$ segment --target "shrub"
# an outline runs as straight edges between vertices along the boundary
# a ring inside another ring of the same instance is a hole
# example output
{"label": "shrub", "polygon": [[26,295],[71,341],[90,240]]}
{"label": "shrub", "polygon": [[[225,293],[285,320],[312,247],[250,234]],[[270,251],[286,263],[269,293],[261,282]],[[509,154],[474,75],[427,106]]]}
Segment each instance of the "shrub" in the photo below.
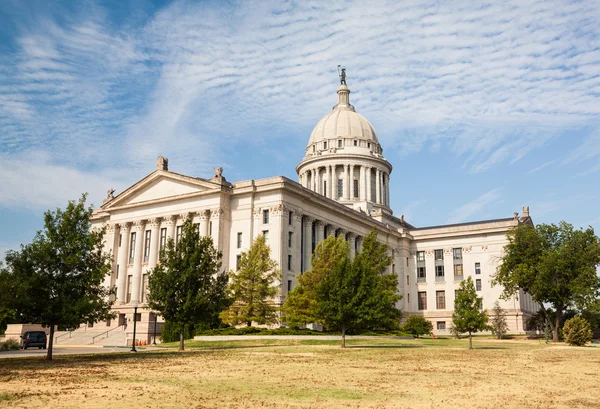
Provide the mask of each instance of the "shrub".
{"label": "shrub", "polygon": [[10,338],[3,342],[0,342],[0,351],[16,350],[20,349],[20,345],[19,341],[13,338]]}
{"label": "shrub", "polygon": [[565,341],[569,344],[575,346],[582,346],[591,341],[592,339],[592,334],[591,327],[589,322],[583,318],[579,317],[574,317],[566,321],[562,330]]}
{"label": "shrub", "polygon": [[[179,341],[180,326],[170,321],[166,321],[163,330],[162,334],[160,338],[162,342],[175,342]],[[195,334],[195,328],[192,326],[188,326],[185,328],[184,339],[192,339]]]}
{"label": "shrub", "polygon": [[423,317],[418,315],[410,315],[406,320],[404,324],[401,329],[402,332],[408,333],[416,337],[423,335],[430,334],[433,329],[433,325],[430,321]]}

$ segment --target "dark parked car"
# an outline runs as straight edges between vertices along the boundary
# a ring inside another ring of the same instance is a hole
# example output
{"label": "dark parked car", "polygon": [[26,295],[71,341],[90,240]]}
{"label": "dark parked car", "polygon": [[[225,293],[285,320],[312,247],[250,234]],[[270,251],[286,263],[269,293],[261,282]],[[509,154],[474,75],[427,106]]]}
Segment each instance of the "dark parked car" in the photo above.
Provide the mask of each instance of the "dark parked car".
{"label": "dark parked car", "polygon": [[21,337],[21,345],[24,350],[30,347],[37,347],[40,349],[46,349],[47,339],[45,331],[26,331]]}

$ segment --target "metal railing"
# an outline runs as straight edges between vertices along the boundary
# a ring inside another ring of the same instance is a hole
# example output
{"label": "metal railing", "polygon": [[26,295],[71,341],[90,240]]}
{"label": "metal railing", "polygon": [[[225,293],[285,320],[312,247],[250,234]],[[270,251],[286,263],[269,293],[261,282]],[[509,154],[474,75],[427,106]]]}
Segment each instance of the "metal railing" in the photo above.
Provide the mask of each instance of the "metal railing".
{"label": "metal railing", "polygon": [[[97,335],[92,338],[92,344],[94,344],[96,338],[106,335],[106,338],[108,338],[108,334],[112,331],[116,330],[117,329],[124,329],[124,325],[120,325],[120,326],[115,327],[108,330]],[[101,339],[103,339],[102,337]]]}
{"label": "metal railing", "polygon": [[63,337],[67,335],[69,335],[69,338],[73,337],[72,336],[72,331],[68,331],[67,333],[56,336],[55,335],[54,343],[57,343],[58,339]]}

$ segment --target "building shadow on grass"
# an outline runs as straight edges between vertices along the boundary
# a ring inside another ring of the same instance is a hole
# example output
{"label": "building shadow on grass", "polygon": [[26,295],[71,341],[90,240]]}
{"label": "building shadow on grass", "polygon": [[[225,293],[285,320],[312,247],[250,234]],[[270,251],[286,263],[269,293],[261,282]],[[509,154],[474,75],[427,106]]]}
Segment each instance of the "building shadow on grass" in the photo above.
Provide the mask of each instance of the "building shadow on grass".
{"label": "building shadow on grass", "polygon": [[423,345],[405,345],[407,344],[399,345],[387,345],[383,344],[385,345],[347,345],[346,348],[359,349],[403,349],[422,348],[426,348],[429,346]]}

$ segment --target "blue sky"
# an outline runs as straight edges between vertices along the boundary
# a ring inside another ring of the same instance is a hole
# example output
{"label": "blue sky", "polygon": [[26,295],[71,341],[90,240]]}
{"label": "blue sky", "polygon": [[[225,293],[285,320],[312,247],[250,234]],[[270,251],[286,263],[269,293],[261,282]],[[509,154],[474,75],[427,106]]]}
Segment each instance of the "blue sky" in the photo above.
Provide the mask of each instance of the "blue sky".
{"label": "blue sky", "polygon": [[317,2],[67,1],[0,0],[0,253],[30,240],[41,226],[43,211],[60,206],[88,191],[92,203],[99,205],[111,186],[119,192],[154,170],[157,155],[168,156],[171,170],[192,176],[211,177],[213,167],[222,166],[227,179],[233,181],[282,175],[295,179],[295,165],[300,161],[313,126],[336,104],[337,64],[346,66],[352,105],[373,124],[388,160],[395,166],[390,180],[393,211],[418,227],[509,216],[528,204],[535,223],[566,221],[600,230],[600,38],[600,1],[424,1],[356,2]]}

